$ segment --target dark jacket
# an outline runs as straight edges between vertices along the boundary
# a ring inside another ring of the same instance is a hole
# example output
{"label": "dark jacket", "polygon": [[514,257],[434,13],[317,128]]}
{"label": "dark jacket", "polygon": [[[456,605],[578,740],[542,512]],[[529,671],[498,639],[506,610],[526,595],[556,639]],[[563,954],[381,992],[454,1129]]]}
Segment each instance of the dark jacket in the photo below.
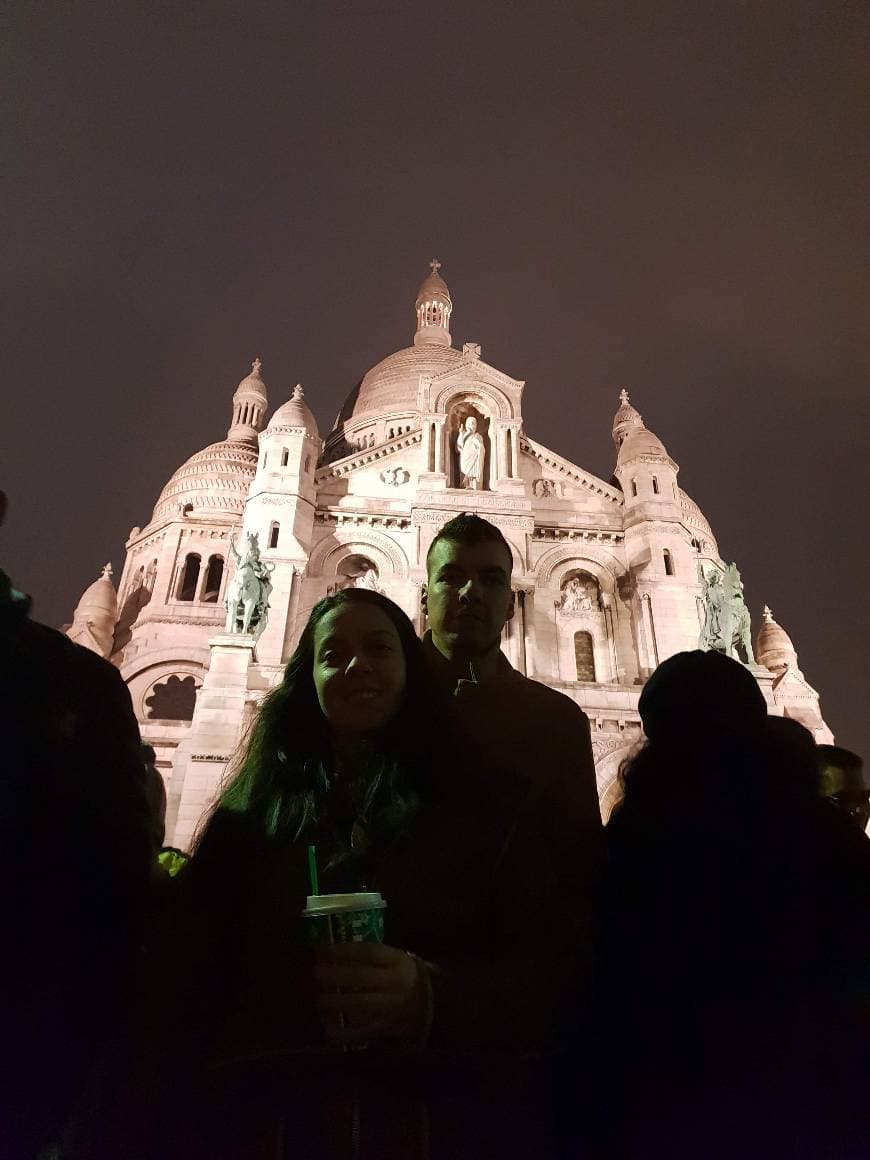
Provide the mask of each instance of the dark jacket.
{"label": "dark jacket", "polygon": [[36,1150],[56,1135],[71,1111],[100,1044],[119,1019],[142,934],[154,848],[140,756],[138,729],[127,690],[116,668],[61,634],[28,619],[28,605],[0,572],[0,873],[5,950],[0,962],[0,1020],[5,1079],[0,1110],[0,1154],[10,1157]]}

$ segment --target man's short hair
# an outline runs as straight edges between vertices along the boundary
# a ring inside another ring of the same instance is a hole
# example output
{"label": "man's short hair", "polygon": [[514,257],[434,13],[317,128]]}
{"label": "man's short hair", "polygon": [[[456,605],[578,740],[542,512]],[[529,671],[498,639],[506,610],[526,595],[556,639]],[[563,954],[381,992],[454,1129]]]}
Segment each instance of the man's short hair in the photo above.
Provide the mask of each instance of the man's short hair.
{"label": "man's short hair", "polygon": [[474,514],[463,512],[443,525],[434,538],[427,552],[426,565],[428,573],[430,560],[437,544],[442,541],[450,543],[470,546],[490,542],[502,545],[509,561],[508,574],[513,570],[513,553],[506,539],[498,528],[488,521]]}

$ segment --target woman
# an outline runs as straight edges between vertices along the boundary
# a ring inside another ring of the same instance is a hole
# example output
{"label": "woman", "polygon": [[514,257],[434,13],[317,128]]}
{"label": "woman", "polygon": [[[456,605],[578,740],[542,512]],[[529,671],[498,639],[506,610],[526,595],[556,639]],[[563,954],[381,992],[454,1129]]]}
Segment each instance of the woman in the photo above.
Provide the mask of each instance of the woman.
{"label": "woman", "polygon": [[[493,985],[511,976],[512,954],[528,954],[528,915],[511,908],[511,884],[519,874],[513,836],[525,789],[456,743],[408,617],[379,593],[351,587],[317,603],[280,685],[266,698],[238,768],[206,824],[190,864],[178,878],[179,895],[169,928],[152,949],[147,1039],[161,1042],[158,1085],[136,1090],[137,1101],[151,1121],[115,1148],[116,1154],[228,1157],[299,1155],[314,1157],[428,1156],[428,1109],[475,1100],[460,1072],[494,1044],[493,1026],[510,1043],[510,1011],[494,1010]],[[386,899],[385,943],[307,950],[301,914],[310,890],[306,852],[310,844],[316,847],[322,894],[377,889]],[[442,1155],[496,1155],[505,1149],[466,1137],[463,1116],[437,1126]],[[168,1056],[185,1061],[174,1075]]]}

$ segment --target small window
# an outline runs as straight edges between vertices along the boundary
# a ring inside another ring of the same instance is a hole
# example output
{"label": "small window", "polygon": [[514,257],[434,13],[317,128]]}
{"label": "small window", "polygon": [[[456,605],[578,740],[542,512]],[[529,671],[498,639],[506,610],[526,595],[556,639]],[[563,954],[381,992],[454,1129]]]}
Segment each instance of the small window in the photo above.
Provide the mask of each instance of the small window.
{"label": "small window", "polygon": [[203,594],[201,598],[203,602],[217,603],[222,579],[224,562],[221,556],[216,555],[209,558]]}
{"label": "small window", "polygon": [[187,555],[181,574],[176,598],[183,601],[193,601],[195,597],[201,562],[200,555],[191,553]]}
{"label": "small window", "polygon": [[285,467],[288,465],[289,457],[289,451],[287,448],[283,448],[281,456],[281,467]]}
{"label": "small window", "polygon": [[586,682],[595,682],[595,674],[594,653],[592,637],[588,631],[578,631],[574,637],[576,674],[576,680]]}
{"label": "small window", "polygon": [[631,493],[633,497],[637,496],[638,492],[636,479],[631,480]]}
{"label": "small window", "polygon": [[671,553],[668,549],[664,549],[663,554],[665,574],[668,576],[674,576],[674,567]]}
{"label": "small window", "polygon": [[654,494],[659,494],[659,485],[657,477],[653,476],[652,479],[652,488]]}
{"label": "small window", "polygon": [[192,513],[194,509],[192,503],[187,503],[183,505],[182,511],[182,515],[186,517]]}
{"label": "small window", "polygon": [[270,549],[274,549],[278,546],[280,527],[277,522],[273,522],[270,526],[268,542],[268,546]]}
{"label": "small window", "polygon": [[304,473],[308,473],[310,469],[311,459],[310,455],[306,455],[304,461]]}

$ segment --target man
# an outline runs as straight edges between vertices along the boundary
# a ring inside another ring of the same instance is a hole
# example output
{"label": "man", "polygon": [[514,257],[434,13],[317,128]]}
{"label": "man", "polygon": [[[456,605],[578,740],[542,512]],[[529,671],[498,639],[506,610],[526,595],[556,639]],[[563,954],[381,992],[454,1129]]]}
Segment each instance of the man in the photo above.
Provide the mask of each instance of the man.
{"label": "man", "polygon": [[865,831],[870,821],[870,789],[863,775],[863,761],[859,755],[840,746],[828,745],[818,745],[819,769],[819,790],[821,795],[852,821],[861,831]]}
{"label": "man", "polygon": [[429,549],[423,603],[430,625],[423,643],[434,675],[451,698],[459,728],[490,765],[504,777],[502,796],[514,795],[516,807],[513,835],[500,872],[518,913],[529,918],[527,943],[507,958],[502,975],[489,976],[477,992],[468,977],[457,977],[455,992],[447,973],[434,979],[435,1003],[454,1011],[456,1020],[479,1025],[481,1041],[498,1040],[497,1020],[509,1020],[517,1050],[539,1055],[550,1047],[551,1034],[565,1003],[584,1006],[594,966],[596,904],[602,857],[602,833],[588,718],[571,699],[515,671],[500,650],[502,630],[515,613],[511,576],[513,556],[498,528],[476,515],[462,514],[442,527]]}

